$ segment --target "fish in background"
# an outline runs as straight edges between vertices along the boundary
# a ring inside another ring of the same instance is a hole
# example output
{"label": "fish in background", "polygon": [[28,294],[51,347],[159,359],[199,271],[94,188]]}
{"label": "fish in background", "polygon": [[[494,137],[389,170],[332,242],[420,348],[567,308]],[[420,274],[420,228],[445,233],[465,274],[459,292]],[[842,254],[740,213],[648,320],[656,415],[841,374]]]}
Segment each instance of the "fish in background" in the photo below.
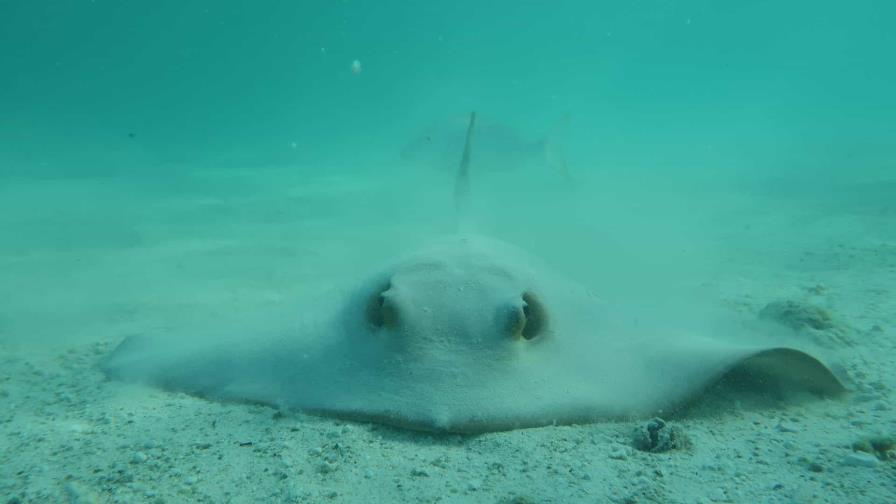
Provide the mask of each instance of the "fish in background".
{"label": "fish in background", "polygon": [[[516,171],[523,169],[548,169],[569,180],[570,176],[562,147],[562,141],[569,127],[569,115],[565,114],[542,138],[528,138],[513,127],[486,117],[476,117],[476,159],[477,170],[493,172]],[[453,173],[458,167],[458,152],[464,151],[469,116],[460,116],[431,125],[401,149],[401,161],[416,166],[424,166]]]}

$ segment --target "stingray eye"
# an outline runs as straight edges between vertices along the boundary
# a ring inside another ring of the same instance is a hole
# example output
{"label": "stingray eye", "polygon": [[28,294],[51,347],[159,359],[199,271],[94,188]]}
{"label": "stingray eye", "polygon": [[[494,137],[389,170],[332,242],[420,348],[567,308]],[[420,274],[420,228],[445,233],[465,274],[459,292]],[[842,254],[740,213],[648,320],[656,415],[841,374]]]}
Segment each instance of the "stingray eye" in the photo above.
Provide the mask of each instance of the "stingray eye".
{"label": "stingray eye", "polygon": [[391,299],[391,284],[387,283],[373,293],[368,300],[365,309],[365,316],[368,323],[377,328],[390,327],[396,327],[398,319],[398,313],[393,299]]}
{"label": "stingray eye", "polygon": [[514,337],[521,337],[527,340],[531,340],[543,332],[546,327],[547,321],[546,311],[541,303],[533,293],[527,291],[523,293],[522,298],[523,303],[519,308],[515,309],[511,315],[509,326],[510,332]]}

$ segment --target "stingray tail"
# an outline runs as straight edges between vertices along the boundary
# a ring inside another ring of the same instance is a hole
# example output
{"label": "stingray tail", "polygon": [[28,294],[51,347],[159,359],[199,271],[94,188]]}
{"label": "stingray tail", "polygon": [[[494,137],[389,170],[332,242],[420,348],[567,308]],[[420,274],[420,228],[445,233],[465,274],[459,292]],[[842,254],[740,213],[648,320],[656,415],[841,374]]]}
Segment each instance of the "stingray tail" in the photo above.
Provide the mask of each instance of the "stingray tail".
{"label": "stingray tail", "polygon": [[471,155],[472,137],[476,116],[476,111],[471,112],[471,113],[466,135],[464,149],[456,180],[454,196],[456,209],[457,225],[457,231],[460,232],[467,222],[469,209],[470,191],[470,183],[469,168]]}

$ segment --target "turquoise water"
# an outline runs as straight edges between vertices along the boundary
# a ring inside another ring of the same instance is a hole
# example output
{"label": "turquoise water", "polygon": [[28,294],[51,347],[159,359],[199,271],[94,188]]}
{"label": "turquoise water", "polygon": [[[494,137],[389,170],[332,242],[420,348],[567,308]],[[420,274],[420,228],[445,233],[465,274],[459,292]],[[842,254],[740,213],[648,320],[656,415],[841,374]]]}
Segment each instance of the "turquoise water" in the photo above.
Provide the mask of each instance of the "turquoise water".
{"label": "turquoise water", "polygon": [[[222,2],[159,2],[139,7],[108,2],[71,1],[40,3],[5,1],[2,6],[2,109],[3,159],[10,163],[40,163],[71,166],[67,174],[122,171],[107,165],[238,160],[242,163],[358,161],[389,158],[422,122],[476,108],[518,127],[548,125],[564,112],[572,115],[569,156],[598,163],[622,158],[648,164],[658,160],[693,166],[695,158],[753,171],[830,173],[849,161],[879,168],[887,162],[895,98],[891,91],[895,69],[888,62],[895,42],[891,24],[896,13],[891,2],[751,2],[742,6],[712,2],[559,2],[551,7],[539,2],[268,2],[252,5]],[[363,73],[353,76],[350,63],[360,60]]]}
{"label": "turquoise water", "polygon": [[[74,481],[99,501],[170,502],[353,501],[510,502],[513,495],[552,502],[689,502],[695,486],[671,476],[666,493],[627,491],[628,481],[599,458],[584,463],[596,475],[568,487],[523,482],[506,473],[466,486],[461,442],[357,430],[345,436],[352,451],[409,456],[422,442],[430,460],[447,460],[418,491],[419,463],[324,477],[312,456],[297,489],[261,474],[243,452],[226,453],[259,481],[218,489],[212,481],[232,473],[209,454],[171,456],[177,475],[147,465],[135,470],[132,453],[155,421],[188,424],[176,442],[189,444],[204,431],[188,426],[193,408],[204,422],[219,414],[218,406],[162,395],[122,407],[122,393],[97,372],[97,361],[126,336],[184,333],[213,337],[229,325],[272,324],[263,314],[293,306],[302,315],[319,311],[318,298],[361,277],[402,253],[457,230],[455,187],[469,113],[478,113],[470,166],[471,230],[520,246],[601,298],[634,306],[647,322],[674,318],[706,325],[715,317],[754,316],[770,301],[783,298],[822,307],[838,322],[837,329],[799,337],[867,401],[796,413],[817,430],[821,454],[796,452],[770,459],[771,473],[737,460],[735,471],[757,485],[712,502],[782,502],[893,501],[892,460],[863,473],[837,465],[855,437],[894,430],[891,395],[896,273],[896,64],[896,3],[882,0],[829,1],[455,1],[149,2],[0,0],[0,348],[9,370],[0,381],[0,400],[19,416],[0,417],[9,441],[0,440],[0,463],[22,453],[0,476],[0,497],[28,502],[76,501],[68,482]],[[610,450],[597,441],[618,437],[611,423],[592,430],[550,430],[484,439],[514,453],[533,449],[543,462],[556,456],[553,446],[570,435],[583,457]],[[290,437],[264,414],[231,404],[218,432],[243,440],[245,427]],[[726,445],[706,433],[715,428],[743,434],[758,425],[780,438],[780,418],[758,416],[720,424],[689,423],[705,447]],[[99,448],[59,455],[76,425],[100,434]],[[208,476],[188,490],[146,490],[164,472],[178,489],[189,467],[203,467]],[[130,468],[143,487],[100,479],[106,457]],[[291,441],[303,455],[309,443],[330,444],[329,424],[310,422],[311,437]],[[823,461],[833,484],[817,481],[797,458]],[[682,472],[702,474],[708,462],[664,459]],[[346,490],[395,478],[405,490],[375,486],[370,495]],[[11,440],[29,429],[50,440],[43,445]],[[490,449],[479,447],[470,460],[486,468]],[[29,374],[42,358],[54,363],[43,374]],[[633,465],[652,473],[653,463],[634,458]],[[771,491],[781,473],[785,492]],[[810,434],[795,443],[816,443]]]}

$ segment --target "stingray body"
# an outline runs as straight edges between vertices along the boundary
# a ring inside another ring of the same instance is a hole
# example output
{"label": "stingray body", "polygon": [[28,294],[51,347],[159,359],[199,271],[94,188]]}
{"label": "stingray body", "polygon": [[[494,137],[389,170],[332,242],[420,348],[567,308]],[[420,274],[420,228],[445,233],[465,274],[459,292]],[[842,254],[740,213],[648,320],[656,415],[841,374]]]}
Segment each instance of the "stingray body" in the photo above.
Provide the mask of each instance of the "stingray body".
{"label": "stingray body", "polygon": [[839,394],[843,386],[817,359],[795,349],[745,346],[684,334],[668,334],[635,328],[622,309],[602,303],[581,286],[555,276],[536,259],[509,244],[478,236],[452,236],[375,274],[343,298],[328,316],[261,335],[246,334],[244,338],[208,340],[176,349],[158,339],[127,339],[103,364],[108,375],[221,400],[252,401],[345,418],[378,422],[419,430],[473,433],[669,412],[696,399],[711,385],[738,372],[761,381],[823,394]]}
{"label": "stingray body", "polygon": [[[635,324],[624,308],[600,302],[583,287],[557,276],[537,259],[511,245],[485,237],[460,235],[449,237],[378,272],[330,305],[318,303],[315,317],[294,315],[301,323],[263,330],[257,326],[233,337],[128,338],[104,361],[103,368],[110,376],[221,400],[254,401],[315,413],[383,423],[418,430],[471,433],[671,412],[698,399],[712,384],[732,380],[775,388],[834,395],[843,391],[842,385],[822,363],[797,349],[747,345],[702,337],[660,325]],[[475,112],[468,120],[455,197],[462,213],[468,192]]]}

